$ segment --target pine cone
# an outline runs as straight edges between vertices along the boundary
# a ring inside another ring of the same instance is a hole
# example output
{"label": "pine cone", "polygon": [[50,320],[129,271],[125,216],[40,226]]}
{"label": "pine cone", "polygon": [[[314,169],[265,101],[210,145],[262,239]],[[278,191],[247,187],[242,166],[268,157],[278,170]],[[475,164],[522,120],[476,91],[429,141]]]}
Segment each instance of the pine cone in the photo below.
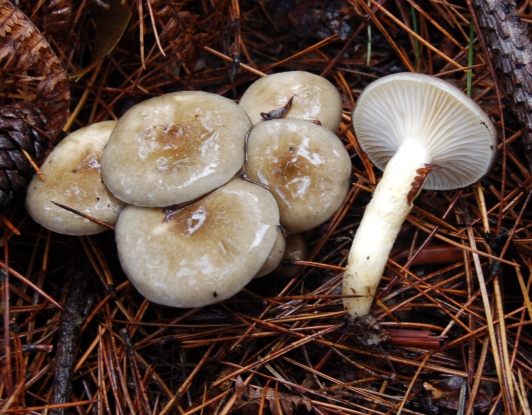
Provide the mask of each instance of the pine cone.
{"label": "pine cone", "polygon": [[[68,81],[65,73],[57,57],[44,37],[28,18],[15,6],[7,0],[0,0],[0,60],[4,60],[9,73],[33,70],[42,75],[35,91],[36,95],[34,101],[22,102],[15,102],[0,106],[0,208],[10,203],[17,194],[23,195],[32,176],[35,172],[28,158],[30,157],[38,164],[57,139],[67,119],[70,97]],[[4,89],[5,96],[9,96],[9,89]],[[13,82],[14,88],[18,84]]]}
{"label": "pine cone", "polygon": [[21,150],[25,150],[33,159],[41,159],[50,147],[50,143],[45,142],[44,136],[39,131],[44,129],[44,121],[39,114],[36,106],[29,103],[20,103],[15,105],[0,107],[0,206],[5,206],[12,200],[15,194],[24,191],[34,173],[34,169],[28,159]]}

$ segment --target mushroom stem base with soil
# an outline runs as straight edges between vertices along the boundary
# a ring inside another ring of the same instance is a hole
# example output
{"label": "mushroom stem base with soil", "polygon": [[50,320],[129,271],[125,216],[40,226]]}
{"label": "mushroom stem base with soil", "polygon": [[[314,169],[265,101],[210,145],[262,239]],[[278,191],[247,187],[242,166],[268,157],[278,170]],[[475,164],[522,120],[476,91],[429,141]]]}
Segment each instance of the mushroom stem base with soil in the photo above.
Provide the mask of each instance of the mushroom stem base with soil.
{"label": "mushroom stem base with soil", "polygon": [[343,279],[344,306],[351,318],[367,315],[369,311],[391,250],[402,225],[412,208],[412,202],[423,185],[423,181],[430,169],[431,157],[428,150],[421,145],[418,140],[407,140],[403,142],[395,155],[391,158],[386,167],[381,180],[374,192],[372,199],[368,205],[355,237],[349,254],[347,267]]}

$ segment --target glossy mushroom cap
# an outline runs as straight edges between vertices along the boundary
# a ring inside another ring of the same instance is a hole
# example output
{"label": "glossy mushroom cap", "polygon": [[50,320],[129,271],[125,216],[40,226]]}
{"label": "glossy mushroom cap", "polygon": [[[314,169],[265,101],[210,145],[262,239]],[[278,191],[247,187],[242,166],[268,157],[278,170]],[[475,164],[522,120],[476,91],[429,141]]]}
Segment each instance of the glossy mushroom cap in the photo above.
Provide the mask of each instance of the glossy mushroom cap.
{"label": "glossy mushroom cap", "polygon": [[479,180],[489,169],[495,158],[497,146],[496,131],[490,119],[476,103],[457,88],[447,82],[428,75],[413,73],[400,73],[384,77],[368,85],[358,99],[353,115],[353,126],[359,143],[370,159],[379,169],[383,170],[405,140],[412,140],[420,143],[429,154],[432,164],[438,165],[441,169],[430,172],[423,187],[427,189],[442,190],[464,187]]}
{"label": "glossy mushroom cap", "polygon": [[[296,234],[289,234],[286,238],[286,246],[282,261],[287,260],[297,261],[298,260],[306,260],[308,256],[308,245],[302,234],[294,233]],[[297,275],[303,267],[295,265],[286,265],[282,263],[274,270],[274,274],[286,278],[291,278]]]}
{"label": "glossy mushroom cap", "polygon": [[40,168],[46,180],[44,181],[36,174],[30,183],[26,200],[27,211],[34,220],[46,228],[58,233],[72,235],[86,235],[104,232],[106,228],[78,215],[53,204],[52,201],[65,205],[114,226],[123,203],[110,193],[102,182],[100,172],[100,163],[102,151],[116,124],[114,120],[94,124],[76,131],[68,136],[56,146]]}
{"label": "glossy mushroom cap", "polygon": [[277,206],[271,194],[262,187],[240,179],[234,179],[202,199],[186,207],[173,211],[129,205],[122,212],[116,226],[116,239],[120,261],[124,271],[138,291],[149,300],[158,304],[176,307],[198,307],[219,302],[236,294],[255,276],[267,258],[276,240],[279,218]]}
{"label": "glossy mushroom cap", "polygon": [[105,184],[120,200],[140,206],[168,206],[193,200],[228,182],[243,166],[245,137],[250,127],[249,119],[239,106],[229,99],[213,94],[196,91],[186,91],[168,94],[147,100],[133,107],[119,120],[102,157],[102,174]]}
{"label": "glossy mushroom cap", "polygon": [[302,71],[292,71],[273,74],[259,79],[250,86],[243,95],[239,103],[246,113],[254,126],[264,121],[260,112],[266,113],[285,106],[290,98],[294,97],[292,105],[285,117],[311,121],[319,120],[321,125],[335,132],[339,128],[343,105],[341,95],[333,84],[326,79],[317,75]]}
{"label": "glossy mushroom cap", "polygon": [[327,221],[341,205],[348,190],[351,173],[351,160],[343,144],[337,136],[328,129],[306,121],[291,119],[281,119],[264,122],[253,128],[248,139],[248,158],[245,172],[248,178],[267,187],[274,196],[279,206],[282,225],[290,232],[302,232],[313,228]]}
{"label": "glossy mushroom cap", "polygon": [[257,278],[264,276],[270,273],[277,268],[281,261],[285,252],[286,245],[286,241],[284,236],[279,226],[277,232],[277,237],[275,243],[262,267],[254,277]]}

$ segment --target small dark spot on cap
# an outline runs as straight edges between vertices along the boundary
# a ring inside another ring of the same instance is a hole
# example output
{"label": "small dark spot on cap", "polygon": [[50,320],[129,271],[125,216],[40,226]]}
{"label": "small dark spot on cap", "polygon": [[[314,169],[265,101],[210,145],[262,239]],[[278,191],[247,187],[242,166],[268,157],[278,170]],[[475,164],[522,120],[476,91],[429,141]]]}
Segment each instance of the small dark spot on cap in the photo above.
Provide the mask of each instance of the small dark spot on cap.
{"label": "small dark spot on cap", "polygon": [[102,199],[99,197],[95,198],[99,201]]}
{"label": "small dark spot on cap", "polygon": [[74,169],[73,168],[72,173],[77,173],[77,171],[78,170]]}
{"label": "small dark spot on cap", "polygon": [[371,259],[370,258],[370,256],[367,256],[367,260]]}
{"label": "small dark spot on cap", "polygon": [[216,291],[215,292],[214,291],[212,295],[214,295],[212,296],[216,298],[218,295]]}

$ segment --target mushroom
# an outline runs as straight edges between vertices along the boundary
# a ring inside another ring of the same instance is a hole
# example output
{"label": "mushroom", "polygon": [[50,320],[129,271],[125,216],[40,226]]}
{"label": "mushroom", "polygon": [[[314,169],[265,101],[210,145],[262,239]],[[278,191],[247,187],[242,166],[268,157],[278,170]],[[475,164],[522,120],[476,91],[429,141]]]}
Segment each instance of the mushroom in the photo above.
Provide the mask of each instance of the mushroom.
{"label": "mushroom", "polygon": [[374,164],[385,172],[376,188],[358,229],[351,248],[343,281],[344,307],[352,318],[368,314],[391,249],[403,223],[412,208],[412,202],[422,188],[440,190],[464,187],[478,181],[489,169],[496,155],[496,131],[489,118],[475,102],[449,83],[431,76],[409,73],[402,73],[384,77],[370,84],[359,97],[353,115],[353,127],[360,145]]}
{"label": "mushroom", "polygon": [[277,268],[281,261],[285,252],[286,244],[286,240],[280,227],[278,227],[277,232],[277,237],[273,247],[270,252],[266,260],[260,269],[254,277],[257,278],[264,276],[270,273]]}
{"label": "mushroom", "polygon": [[229,298],[243,288],[257,273],[266,260],[276,240],[279,220],[278,208],[272,195],[262,187],[237,178],[201,199],[185,207],[174,210],[129,205],[123,210],[116,225],[116,240],[120,262],[124,271],[137,290],[150,301],[158,304],[184,308],[205,306]]}
{"label": "mushroom", "polygon": [[35,175],[29,185],[26,201],[27,211],[34,220],[46,228],[58,233],[72,235],[86,235],[104,232],[106,228],[88,219],[64,209],[52,202],[56,202],[93,217],[110,225],[114,225],[124,204],[110,193],[102,182],[100,172],[100,164],[102,152],[117,121],[105,121],[79,129],[68,136],[56,146],[46,159],[40,169],[46,180],[44,182],[39,175]]}
{"label": "mushroom", "polygon": [[309,122],[295,119],[278,119],[262,123],[253,128],[249,134],[247,150],[247,161],[245,171],[248,178],[267,187],[274,196],[279,207],[282,225],[290,232],[302,232],[313,228],[327,221],[341,205],[348,190],[351,171],[351,160],[343,144],[337,136],[328,129]]}
{"label": "mushroom", "polygon": [[293,98],[293,103],[285,117],[312,121],[318,121],[325,127],[334,132],[339,128],[343,105],[341,96],[335,86],[325,78],[314,74],[302,71],[292,71],[273,74],[257,80],[248,88],[240,99],[239,104],[244,110],[250,119],[253,127],[264,121],[260,113],[268,113],[283,107]]}
{"label": "mushroom", "polygon": [[290,262],[293,261],[306,260],[308,256],[308,246],[306,241],[302,234],[295,233],[297,234],[289,234],[286,238],[286,245],[285,252],[282,258],[282,261],[274,271],[275,275],[287,278],[291,278],[295,276],[300,272],[302,268],[301,266],[284,264],[284,261]]}
{"label": "mushroom", "polygon": [[128,203],[140,206],[157,206],[162,207],[191,201],[228,182],[243,167],[245,138],[250,126],[249,118],[236,103],[219,95],[198,91],[182,91],[164,95],[147,100],[132,107],[121,117],[104,151],[102,159],[102,177],[108,188],[120,199]]}

